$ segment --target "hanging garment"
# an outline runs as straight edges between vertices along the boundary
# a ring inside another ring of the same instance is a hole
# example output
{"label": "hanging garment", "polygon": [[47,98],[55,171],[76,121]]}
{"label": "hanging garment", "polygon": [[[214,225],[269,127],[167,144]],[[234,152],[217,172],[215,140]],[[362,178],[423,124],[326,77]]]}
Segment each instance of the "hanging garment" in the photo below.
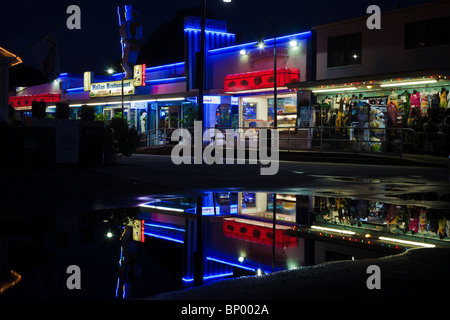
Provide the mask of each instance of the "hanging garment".
{"label": "hanging garment", "polygon": [[411,108],[420,108],[420,93],[418,92],[416,92],[410,95],[410,102]]}
{"label": "hanging garment", "polygon": [[450,91],[447,96],[447,102],[448,100],[447,108],[450,109]]}
{"label": "hanging garment", "polygon": [[439,106],[442,108],[447,109],[448,105],[448,102],[447,98],[449,93],[445,90],[444,90],[439,93],[440,98],[440,102]]}
{"label": "hanging garment", "polygon": [[389,118],[393,125],[396,125],[397,119],[397,102],[394,100],[389,100],[387,107],[387,111]]}
{"label": "hanging garment", "polygon": [[423,117],[427,116],[428,114],[429,100],[429,96],[428,92],[424,91],[421,94],[420,114]]}
{"label": "hanging garment", "polygon": [[430,101],[430,107],[435,108],[439,107],[440,101],[440,97],[438,92],[437,91],[433,91],[430,95],[429,97]]}

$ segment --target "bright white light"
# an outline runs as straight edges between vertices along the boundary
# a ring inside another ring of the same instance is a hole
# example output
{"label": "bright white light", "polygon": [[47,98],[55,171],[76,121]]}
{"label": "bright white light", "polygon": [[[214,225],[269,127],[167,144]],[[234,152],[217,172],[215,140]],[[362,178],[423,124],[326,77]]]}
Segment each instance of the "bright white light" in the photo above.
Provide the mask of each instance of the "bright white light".
{"label": "bright white light", "polygon": [[244,261],[244,257],[242,256],[241,255],[238,259],[238,261],[242,263]]}
{"label": "bright white light", "polygon": [[358,58],[358,55],[354,54],[353,57],[354,59]]}
{"label": "bright white light", "polygon": [[258,47],[261,49],[263,49],[265,46],[266,45],[262,42],[258,44]]}
{"label": "bright white light", "polygon": [[114,235],[110,232],[109,232],[105,235],[109,238],[110,238]]}
{"label": "bright white light", "polygon": [[344,91],[351,90],[355,90],[358,88],[354,87],[345,87],[347,88],[342,88],[326,89],[315,90],[311,91],[314,93],[325,92]]}
{"label": "bright white light", "polygon": [[325,231],[335,232],[340,233],[352,235],[356,234],[354,233],[356,232],[345,230],[333,228],[330,228],[317,226],[311,226],[311,228],[320,230]]}
{"label": "bright white light", "polygon": [[246,51],[247,50],[244,49],[240,50],[240,54],[243,55],[247,54],[246,53]]}
{"label": "bright white light", "polygon": [[257,275],[260,276],[262,275],[262,272],[260,268],[258,268],[257,271]]}
{"label": "bright white light", "polygon": [[431,83],[435,83],[438,81],[436,80],[426,80],[422,81],[418,81],[402,82],[393,82],[379,85],[382,87],[402,86],[411,85],[417,85]]}
{"label": "bright white light", "polygon": [[174,208],[168,207],[158,206],[143,204],[138,205],[141,207],[142,207],[154,209],[170,211],[182,212],[186,211],[183,209]]}
{"label": "bright white light", "polygon": [[230,0],[223,0],[223,2],[230,3],[232,1]]}
{"label": "bright white light", "polygon": [[111,68],[110,68],[107,70],[108,74],[113,74],[114,72],[115,71]]}
{"label": "bright white light", "polygon": [[390,242],[403,244],[407,244],[424,247],[431,248],[435,247],[435,245],[426,243],[418,242],[411,241],[398,239],[385,237],[379,237],[380,240],[388,241]]}
{"label": "bright white light", "polygon": [[298,45],[296,40],[291,40],[290,42],[290,46],[293,47],[297,47],[297,45]]}

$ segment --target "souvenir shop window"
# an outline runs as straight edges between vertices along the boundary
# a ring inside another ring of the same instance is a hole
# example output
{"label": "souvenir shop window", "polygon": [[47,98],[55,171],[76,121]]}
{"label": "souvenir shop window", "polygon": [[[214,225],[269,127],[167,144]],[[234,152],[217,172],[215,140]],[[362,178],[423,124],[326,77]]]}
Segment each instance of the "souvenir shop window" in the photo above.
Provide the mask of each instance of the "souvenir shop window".
{"label": "souvenir shop window", "polygon": [[362,39],[362,33],[354,33],[352,34],[343,35],[328,38],[327,66],[329,68],[334,67],[345,66],[350,65],[361,64],[361,55],[362,51],[361,47]]}
{"label": "souvenir shop window", "polygon": [[405,24],[405,49],[409,49],[449,44],[449,40],[450,34],[449,30],[450,28],[450,17],[443,17],[445,18],[440,18],[415,22]]}

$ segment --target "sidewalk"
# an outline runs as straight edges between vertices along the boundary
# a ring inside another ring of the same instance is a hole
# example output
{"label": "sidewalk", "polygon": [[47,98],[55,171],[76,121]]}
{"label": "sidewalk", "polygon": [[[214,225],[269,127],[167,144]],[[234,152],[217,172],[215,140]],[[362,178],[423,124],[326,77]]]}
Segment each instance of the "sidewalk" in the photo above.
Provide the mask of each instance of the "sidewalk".
{"label": "sidewalk", "polygon": [[[389,165],[420,166],[450,168],[450,162],[449,158],[443,157],[439,157],[428,155],[410,154],[404,153],[402,156],[398,155],[382,153],[357,153],[349,151],[324,151],[302,150],[279,150],[279,159],[286,161],[297,161],[347,163]],[[135,154],[167,155],[170,155],[174,145],[168,145],[164,147],[152,148],[140,148]],[[192,150],[192,155],[194,154]]]}

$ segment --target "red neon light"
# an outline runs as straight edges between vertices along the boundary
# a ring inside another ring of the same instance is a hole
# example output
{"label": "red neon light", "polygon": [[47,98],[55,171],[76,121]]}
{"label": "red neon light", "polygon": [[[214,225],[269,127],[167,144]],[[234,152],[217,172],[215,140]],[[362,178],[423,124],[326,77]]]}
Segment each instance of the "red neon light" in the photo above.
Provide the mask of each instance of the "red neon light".
{"label": "red neon light", "polygon": [[141,242],[144,243],[145,241],[144,226],[144,220],[141,220]]}
{"label": "red neon light", "polygon": [[[232,220],[223,220],[223,231],[226,236],[234,238],[246,240],[263,244],[273,246],[272,228],[250,224],[239,222]],[[286,235],[283,230],[276,229],[275,234],[275,247],[295,247],[298,242],[298,238],[296,237]]]}
{"label": "red neon light", "polygon": [[[239,74],[233,74],[225,76],[224,85],[224,92],[234,92],[246,90],[262,89],[267,88],[273,88],[274,84],[274,74],[273,70],[266,70],[262,71],[258,71]],[[299,82],[300,77],[300,73],[299,69],[293,68],[279,68],[277,71],[277,86],[279,87],[286,86],[288,83]]]}
{"label": "red neon light", "polygon": [[42,94],[23,96],[13,96],[9,97],[9,105],[11,105],[16,108],[19,107],[23,107],[32,106],[32,102],[35,101],[39,101],[48,103],[61,101],[60,94],[48,93],[44,94]]}

